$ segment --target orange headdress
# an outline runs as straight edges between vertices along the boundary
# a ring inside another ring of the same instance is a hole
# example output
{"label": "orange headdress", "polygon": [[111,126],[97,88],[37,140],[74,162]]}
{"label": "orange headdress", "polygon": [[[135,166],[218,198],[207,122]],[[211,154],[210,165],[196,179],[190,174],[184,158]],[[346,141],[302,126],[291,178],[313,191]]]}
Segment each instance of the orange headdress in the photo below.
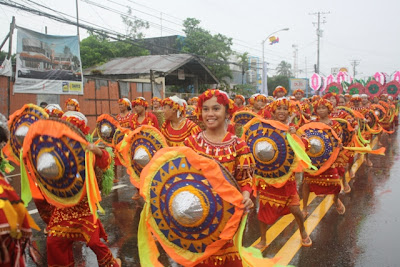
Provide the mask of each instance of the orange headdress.
{"label": "orange headdress", "polygon": [[186,115],[185,114],[185,110],[187,105],[185,100],[181,99],[180,98],[176,96],[171,96],[173,97],[166,98],[163,100],[162,101],[162,106],[163,106],[167,105],[178,112],[177,115],[178,117]]}
{"label": "orange headdress", "polygon": [[78,111],[79,113],[80,109],[79,103],[76,99],[70,98],[69,99],[68,98],[66,102],[66,106],[69,105],[74,105],[75,107],[75,111]]}
{"label": "orange headdress", "polygon": [[313,102],[313,108],[316,113],[317,108],[322,105],[327,107],[328,108],[328,112],[331,113],[333,109],[333,105],[332,104],[329,100],[322,98],[319,99]]}
{"label": "orange headdress", "polygon": [[217,98],[217,102],[222,105],[228,107],[227,113],[228,112],[231,116],[234,111],[234,107],[233,102],[229,101],[229,98],[226,92],[223,91],[218,89],[209,89],[199,96],[198,106],[197,107],[197,112],[196,112],[199,119],[200,120],[202,120],[202,111],[203,103],[208,100],[215,96]]}
{"label": "orange headdress", "polygon": [[273,96],[275,97],[277,93],[281,91],[285,93],[286,96],[287,92],[287,91],[285,87],[281,86],[277,86],[273,92]]}
{"label": "orange headdress", "polygon": [[89,128],[87,125],[87,119],[81,112],[73,111],[69,111],[65,112],[61,118],[61,119],[71,123],[80,129],[84,135],[87,135],[89,132]]}
{"label": "orange headdress", "polygon": [[132,105],[130,100],[127,98],[122,98],[118,100],[118,103],[122,103],[126,106],[131,108],[132,110]]}
{"label": "orange headdress", "polygon": [[302,93],[300,94],[304,95],[304,91],[301,89],[298,89],[294,90],[292,94],[293,96],[297,93]]}
{"label": "orange headdress", "polygon": [[146,98],[141,97],[137,97],[136,99],[132,101],[132,105],[133,107],[137,105],[140,105],[145,107],[146,109],[148,106],[148,102],[144,99]]}
{"label": "orange headdress", "polygon": [[280,106],[287,106],[290,114],[293,112],[294,108],[292,101],[291,101],[286,98],[279,98],[270,104],[270,108],[272,113],[275,113],[276,109]]}

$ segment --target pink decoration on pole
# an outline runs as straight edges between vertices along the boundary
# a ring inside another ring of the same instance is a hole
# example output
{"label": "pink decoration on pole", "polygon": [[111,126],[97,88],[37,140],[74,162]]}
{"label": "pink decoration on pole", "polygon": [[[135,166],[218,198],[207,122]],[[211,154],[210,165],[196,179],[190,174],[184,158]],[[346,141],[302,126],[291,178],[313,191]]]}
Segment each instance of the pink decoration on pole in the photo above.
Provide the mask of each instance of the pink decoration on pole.
{"label": "pink decoration on pole", "polygon": [[393,79],[395,81],[400,82],[400,71],[396,71],[394,74]]}
{"label": "pink decoration on pole", "polygon": [[339,72],[337,76],[337,83],[341,84],[343,81],[346,81],[347,77],[348,76],[346,72]]}
{"label": "pink decoration on pole", "polygon": [[335,77],[331,74],[330,75],[326,77],[326,83],[329,84],[335,81]]}
{"label": "pink decoration on pole", "polygon": [[382,85],[386,84],[385,83],[385,75],[381,72],[376,72],[374,76],[373,76],[377,82],[378,82]]}
{"label": "pink decoration on pole", "polygon": [[316,90],[320,89],[322,81],[322,80],[321,76],[316,73],[314,73],[311,77],[310,82],[310,86],[313,90],[317,91]]}

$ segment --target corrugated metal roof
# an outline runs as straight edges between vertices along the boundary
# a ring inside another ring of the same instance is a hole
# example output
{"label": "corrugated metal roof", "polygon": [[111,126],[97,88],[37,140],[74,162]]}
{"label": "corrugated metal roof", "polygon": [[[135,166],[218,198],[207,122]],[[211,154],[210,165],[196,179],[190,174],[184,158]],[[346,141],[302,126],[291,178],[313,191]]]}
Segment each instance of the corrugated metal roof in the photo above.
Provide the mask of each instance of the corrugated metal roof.
{"label": "corrugated metal roof", "polygon": [[136,57],[126,58],[115,58],[104,64],[99,66],[89,68],[84,70],[84,75],[90,75],[92,70],[96,69],[100,71],[104,75],[114,75],[137,74],[148,74],[152,70],[158,72],[163,72],[167,73],[172,71],[178,68],[187,62],[194,58],[194,56],[187,54],[173,54],[169,55],[153,55]]}

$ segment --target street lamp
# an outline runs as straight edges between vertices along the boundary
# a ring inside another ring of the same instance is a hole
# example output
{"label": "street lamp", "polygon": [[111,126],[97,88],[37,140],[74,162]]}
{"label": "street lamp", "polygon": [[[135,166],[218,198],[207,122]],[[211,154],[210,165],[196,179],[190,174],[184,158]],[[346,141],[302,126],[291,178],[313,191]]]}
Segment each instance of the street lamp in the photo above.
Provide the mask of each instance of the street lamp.
{"label": "street lamp", "polygon": [[277,31],[273,32],[266,37],[262,42],[262,84],[261,93],[266,93],[268,96],[268,89],[266,81],[265,65],[264,60],[265,62],[264,55],[264,49],[265,43],[268,39],[270,37],[274,34],[278,32],[284,31],[288,31],[290,29],[288,28],[284,28]]}

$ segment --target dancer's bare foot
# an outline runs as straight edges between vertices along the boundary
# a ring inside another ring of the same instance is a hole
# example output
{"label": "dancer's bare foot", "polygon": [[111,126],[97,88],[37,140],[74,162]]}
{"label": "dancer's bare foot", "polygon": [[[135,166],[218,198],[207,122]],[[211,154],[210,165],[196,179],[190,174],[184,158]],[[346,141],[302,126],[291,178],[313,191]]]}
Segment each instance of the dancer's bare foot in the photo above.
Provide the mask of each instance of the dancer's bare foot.
{"label": "dancer's bare foot", "polygon": [[336,209],[339,215],[343,215],[344,214],[346,210],[344,205],[341,201],[339,198],[336,204]]}
{"label": "dancer's bare foot", "polygon": [[346,193],[346,194],[351,192],[351,188],[347,182],[346,184],[344,184],[343,188],[343,192]]}
{"label": "dancer's bare foot", "polygon": [[267,241],[260,241],[259,243],[254,246],[254,248],[261,250],[259,251],[264,251],[268,246],[266,242]]}

